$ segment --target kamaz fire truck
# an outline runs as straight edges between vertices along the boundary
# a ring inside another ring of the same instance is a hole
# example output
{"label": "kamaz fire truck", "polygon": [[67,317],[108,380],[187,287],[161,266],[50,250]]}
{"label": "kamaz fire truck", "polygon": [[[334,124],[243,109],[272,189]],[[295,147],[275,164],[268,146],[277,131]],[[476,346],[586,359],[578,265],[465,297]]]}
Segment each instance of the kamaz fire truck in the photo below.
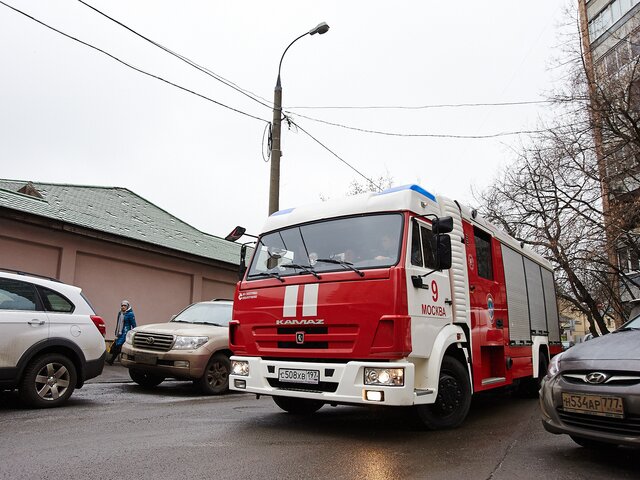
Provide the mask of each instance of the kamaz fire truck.
{"label": "kamaz fire truck", "polygon": [[457,202],[433,194],[414,184],[386,190],[272,213],[258,239],[249,266],[241,262],[242,277],[236,289],[228,340],[233,353],[230,389],[272,396],[277,406],[290,413],[313,413],[324,405],[350,404],[412,406],[425,426],[434,429],[457,427],[466,417],[473,393],[510,385],[534,393],[552,355],[561,350],[558,313],[551,264]]}

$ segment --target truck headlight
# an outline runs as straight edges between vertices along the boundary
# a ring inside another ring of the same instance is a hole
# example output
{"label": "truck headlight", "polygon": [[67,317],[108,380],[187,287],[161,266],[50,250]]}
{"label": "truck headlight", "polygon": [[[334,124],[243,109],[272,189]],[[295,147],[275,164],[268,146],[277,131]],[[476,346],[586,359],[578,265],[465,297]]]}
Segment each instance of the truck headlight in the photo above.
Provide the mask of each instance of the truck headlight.
{"label": "truck headlight", "polygon": [[195,350],[203,345],[208,342],[208,337],[204,336],[177,336],[173,347],[174,349],[183,350]]}
{"label": "truck headlight", "polygon": [[404,368],[379,368],[365,367],[364,372],[364,381],[365,385],[394,386],[404,386]]}
{"label": "truck headlight", "polygon": [[231,374],[241,376],[249,376],[249,362],[245,361],[231,360]]}
{"label": "truck headlight", "polygon": [[133,330],[129,330],[126,335],[125,339],[125,343],[132,344],[133,344],[134,335],[135,335],[134,331]]}

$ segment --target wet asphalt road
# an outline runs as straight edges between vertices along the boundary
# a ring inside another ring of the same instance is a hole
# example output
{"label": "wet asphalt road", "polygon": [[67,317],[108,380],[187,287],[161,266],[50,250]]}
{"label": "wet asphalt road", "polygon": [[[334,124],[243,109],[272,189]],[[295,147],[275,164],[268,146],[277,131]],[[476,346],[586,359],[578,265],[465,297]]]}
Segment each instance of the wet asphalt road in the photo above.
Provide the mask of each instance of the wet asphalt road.
{"label": "wet asphalt road", "polygon": [[228,394],[218,397],[201,397],[188,382],[167,381],[153,391],[147,391],[128,381],[121,368],[113,367],[101,378],[76,391],[65,407],[49,410],[27,410],[20,408],[16,394],[0,393],[0,479],[334,479],[605,479],[640,479],[640,467],[636,459],[638,451],[618,449],[612,453],[594,453],[577,446],[566,436],[547,434],[540,425],[537,401],[494,394],[475,398],[469,418],[462,427],[453,431],[422,432],[404,410],[325,406],[312,417],[298,417],[282,413],[267,396],[258,400],[247,394]]}

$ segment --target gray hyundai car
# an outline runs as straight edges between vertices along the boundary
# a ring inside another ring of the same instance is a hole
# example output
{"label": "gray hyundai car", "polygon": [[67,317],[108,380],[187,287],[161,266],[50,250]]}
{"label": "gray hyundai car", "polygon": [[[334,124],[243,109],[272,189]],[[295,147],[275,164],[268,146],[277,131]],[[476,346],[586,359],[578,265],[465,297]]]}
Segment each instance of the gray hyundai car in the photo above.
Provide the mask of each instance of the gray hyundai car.
{"label": "gray hyundai car", "polygon": [[540,394],[543,427],[553,434],[568,434],[579,445],[589,448],[613,447],[623,445],[640,448],[640,315],[610,334],[579,344],[556,356],[551,360],[547,374],[542,383]]}

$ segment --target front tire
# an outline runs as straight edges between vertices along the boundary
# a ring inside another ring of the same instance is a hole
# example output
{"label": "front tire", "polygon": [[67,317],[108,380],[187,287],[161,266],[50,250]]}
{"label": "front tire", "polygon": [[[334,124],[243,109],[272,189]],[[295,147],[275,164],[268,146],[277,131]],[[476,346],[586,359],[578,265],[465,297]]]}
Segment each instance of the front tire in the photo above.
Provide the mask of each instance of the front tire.
{"label": "front tire", "polygon": [[129,374],[132,380],[139,385],[146,388],[152,388],[157,386],[164,381],[165,377],[158,375],[150,373],[146,371],[134,369],[129,369]]}
{"label": "front tire", "polygon": [[466,368],[457,360],[452,357],[444,356],[439,376],[438,393],[435,403],[427,405],[416,405],[415,409],[419,418],[425,427],[432,430],[455,428],[459,426],[467,416],[471,402],[471,389]]}
{"label": "front tire", "polygon": [[314,413],[324,405],[324,402],[317,400],[290,397],[274,396],[273,399],[277,406],[288,413],[300,415],[308,415]]}
{"label": "front tire", "polygon": [[212,356],[207,365],[203,377],[195,381],[202,392],[208,395],[216,395],[224,393],[228,390],[230,368],[231,370],[230,359],[222,353],[217,353]]}
{"label": "front tire", "polygon": [[75,366],[69,358],[61,354],[52,353],[36,357],[27,367],[19,388],[19,394],[23,402],[34,408],[45,408],[56,407],[66,402],[75,389],[77,381],[77,375]]}

